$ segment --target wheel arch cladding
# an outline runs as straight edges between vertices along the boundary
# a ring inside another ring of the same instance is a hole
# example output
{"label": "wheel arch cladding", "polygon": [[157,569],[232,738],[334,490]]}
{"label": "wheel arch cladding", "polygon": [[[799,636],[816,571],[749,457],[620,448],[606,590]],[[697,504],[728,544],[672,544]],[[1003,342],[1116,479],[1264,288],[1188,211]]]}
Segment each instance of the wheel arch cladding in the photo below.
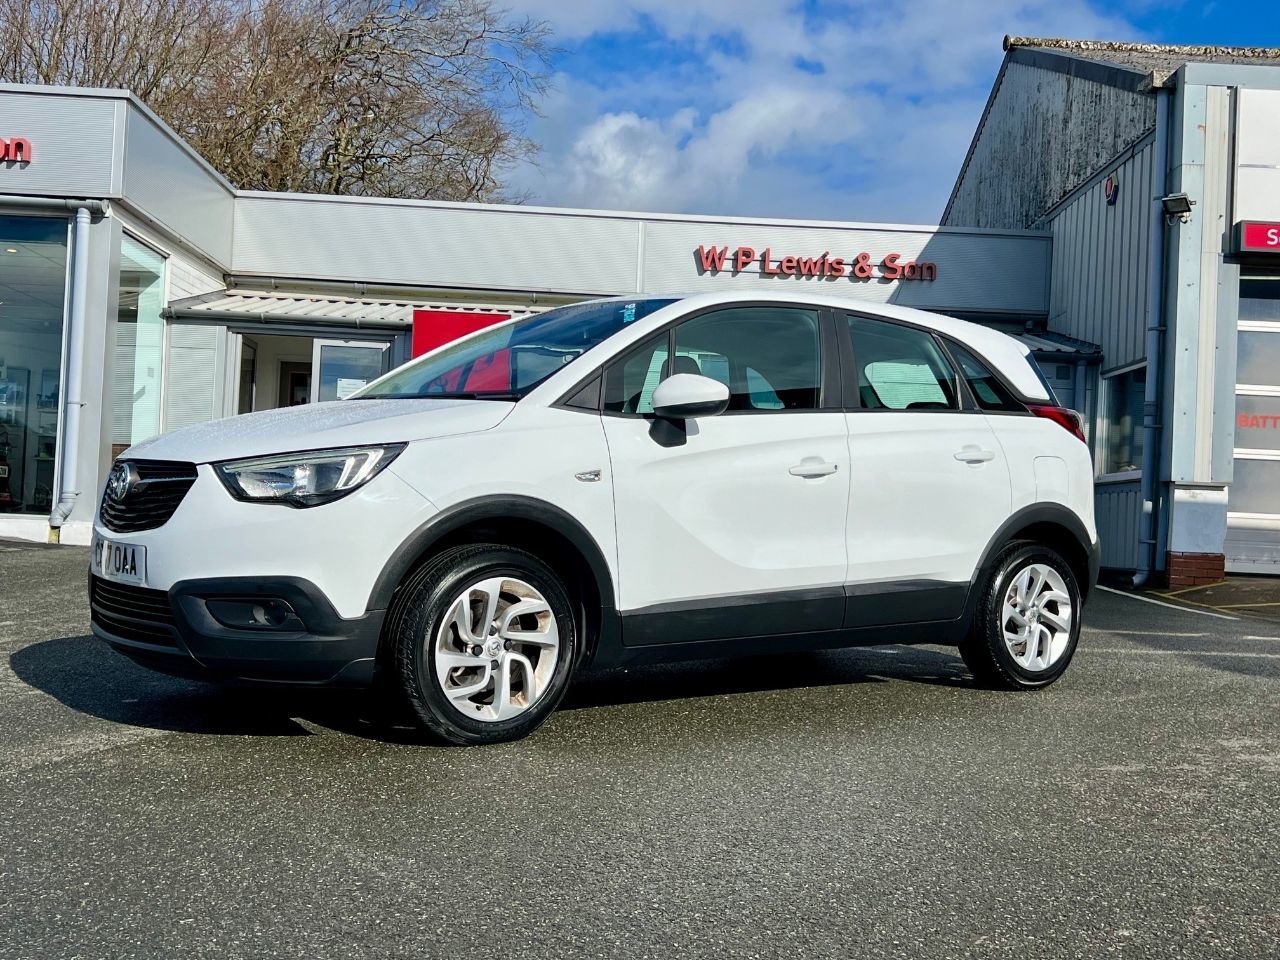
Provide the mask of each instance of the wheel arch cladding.
{"label": "wheel arch cladding", "polygon": [[369,603],[369,609],[387,609],[399,588],[421,566],[442,550],[468,543],[492,543],[520,548],[538,557],[550,566],[561,578],[573,604],[582,640],[583,659],[591,658],[616,620],[612,574],[599,546],[589,532],[563,509],[536,499],[521,497],[496,497],[467,502],[444,511],[413,532],[387,564],[375,584]]}
{"label": "wheel arch cladding", "polygon": [[1014,541],[1026,540],[1046,546],[1058,552],[1069,565],[1079,587],[1082,599],[1087,599],[1093,585],[1096,566],[1093,548],[1083,524],[1072,512],[1059,504],[1043,503],[1022,508],[1009,517],[989,543],[975,579],[975,585],[980,585],[990,573],[996,559],[1006,545]]}
{"label": "wheel arch cladding", "polygon": [[1082,598],[1087,598],[1091,588],[1089,562],[1087,549],[1081,544],[1078,538],[1062,525],[1051,521],[1039,521],[1019,529],[1011,539],[1030,541],[1050,547],[1062,556],[1070,566],[1079,587]]}

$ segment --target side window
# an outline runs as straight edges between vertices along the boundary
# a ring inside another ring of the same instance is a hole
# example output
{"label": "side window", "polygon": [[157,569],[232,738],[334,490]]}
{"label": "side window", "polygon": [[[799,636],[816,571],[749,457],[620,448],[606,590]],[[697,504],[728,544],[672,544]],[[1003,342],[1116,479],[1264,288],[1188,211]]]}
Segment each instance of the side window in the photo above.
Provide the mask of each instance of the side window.
{"label": "side window", "polygon": [[886,322],[852,316],[848,318],[861,407],[868,409],[913,410],[954,410],[958,408],[955,375],[929,332]]}
{"label": "side window", "polygon": [[664,332],[644,342],[630,353],[609,367],[605,375],[605,394],[604,407],[605,412],[642,415],[652,412],[652,395],[660,381],[667,375],[669,335]]}
{"label": "side window", "polygon": [[822,372],[819,323],[817,311],[783,307],[746,307],[720,310],[692,318],[676,327],[674,373],[689,372],[711,377],[728,386],[730,393],[729,411],[770,412],[817,410],[820,403]]}
{"label": "side window", "polygon": [[981,409],[995,411],[1024,411],[1025,407],[994,375],[989,368],[969,350],[953,341],[948,341],[948,348],[958,364],[962,375],[968,384],[976,402]]}

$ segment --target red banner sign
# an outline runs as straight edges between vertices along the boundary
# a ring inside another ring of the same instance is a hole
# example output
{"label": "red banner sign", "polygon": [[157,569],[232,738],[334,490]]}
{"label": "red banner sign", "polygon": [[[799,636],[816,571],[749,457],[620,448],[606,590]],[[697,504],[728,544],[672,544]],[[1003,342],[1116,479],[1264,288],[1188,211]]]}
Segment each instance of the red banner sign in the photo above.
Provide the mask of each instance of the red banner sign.
{"label": "red banner sign", "polygon": [[1280,252],[1280,223],[1272,222],[1253,222],[1245,221],[1240,223],[1240,252]]}
{"label": "red banner sign", "polygon": [[699,245],[695,252],[695,266],[701,274],[718,274],[727,270],[735,276],[746,272],[771,277],[807,277],[827,279],[847,278],[856,281],[934,281],[937,276],[937,266],[935,262],[904,259],[900,253],[891,252],[874,262],[870,253],[860,252],[848,257],[834,256],[828,250],[817,256],[774,256],[771,248],[764,248],[761,252],[750,246],[709,246]]}
{"label": "red banner sign", "polygon": [[32,159],[32,145],[28,139],[20,137],[4,138],[0,136],[0,162],[15,163],[29,163]]}

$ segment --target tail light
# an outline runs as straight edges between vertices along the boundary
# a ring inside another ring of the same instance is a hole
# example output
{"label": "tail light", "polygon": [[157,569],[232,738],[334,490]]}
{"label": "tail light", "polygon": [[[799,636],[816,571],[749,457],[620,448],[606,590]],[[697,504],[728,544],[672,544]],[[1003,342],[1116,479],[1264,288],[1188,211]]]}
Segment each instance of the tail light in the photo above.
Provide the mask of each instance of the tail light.
{"label": "tail light", "polygon": [[1082,442],[1087,443],[1080,416],[1074,411],[1060,406],[1027,404],[1027,409],[1036,416],[1051,420],[1065,429]]}

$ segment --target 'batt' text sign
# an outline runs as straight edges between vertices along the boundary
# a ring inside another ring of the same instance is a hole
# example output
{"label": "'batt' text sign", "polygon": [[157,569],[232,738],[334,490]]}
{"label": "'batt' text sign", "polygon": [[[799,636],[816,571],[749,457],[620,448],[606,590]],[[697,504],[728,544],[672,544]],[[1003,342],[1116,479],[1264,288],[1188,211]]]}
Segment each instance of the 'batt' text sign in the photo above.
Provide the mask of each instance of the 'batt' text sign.
{"label": "'batt' text sign", "polygon": [[758,252],[751,246],[711,246],[699,245],[695,253],[695,261],[700,273],[716,274],[728,270],[734,275],[749,271],[764,276],[789,277],[808,277],[824,279],[848,278],[857,281],[877,280],[892,281],[934,281],[937,276],[937,263],[926,261],[904,260],[900,253],[890,253],[874,262],[870,253],[861,252],[849,258],[830,255],[829,251],[815,257],[783,256],[775,257],[770,247]]}

